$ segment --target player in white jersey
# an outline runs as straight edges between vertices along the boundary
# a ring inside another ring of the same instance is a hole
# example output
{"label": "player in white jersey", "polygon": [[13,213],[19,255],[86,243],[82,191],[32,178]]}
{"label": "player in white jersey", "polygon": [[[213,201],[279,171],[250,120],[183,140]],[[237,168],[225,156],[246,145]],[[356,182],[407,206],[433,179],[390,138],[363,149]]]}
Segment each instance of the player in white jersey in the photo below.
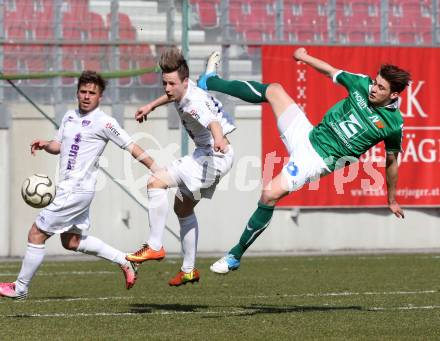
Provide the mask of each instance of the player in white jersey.
{"label": "player in white jersey", "polygon": [[196,148],[192,155],[183,157],[173,162],[170,166],[151,177],[148,184],[150,236],[141,249],[127,256],[127,260],[140,263],[147,260],[160,260],[166,257],[162,242],[166,219],[169,207],[167,196],[167,188],[179,187],[175,198],[174,209],[180,224],[180,234],[182,250],[184,258],[182,267],[178,274],[169,281],[169,285],[176,286],[199,280],[200,275],[195,265],[198,235],[198,223],[194,212],[194,208],[201,198],[211,198],[218,182],[232,167],[233,159],[233,149],[225,136],[236,129],[229,115],[223,111],[221,103],[205,91],[197,87],[189,78],[189,71],[187,63],[178,48],[169,48],[162,54],[159,64],[162,70],[162,77],[165,94],[137,110],[135,117],[139,122],[143,122],[156,107],[169,103],[174,102],[182,123],[189,135],[194,141]]}
{"label": "player in white jersey", "polygon": [[36,150],[44,150],[51,154],[60,154],[59,182],[57,186],[56,197],[52,203],[40,212],[29,232],[27,247],[20,271],[16,281],[11,283],[0,283],[0,296],[18,299],[23,299],[27,297],[29,284],[44,259],[45,251],[45,241],[55,234],[60,234],[61,243],[66,249],[100,257],[106,259],[119,265],[123,272],[127,289],[131,288],[136,280],[137,268],[136,264],[127,261],[124,253],[108,245],[99,239],[83,233],[89,229],[89,207],[94,196],[96,180],[99,164],[99,159],[109,139],[123,149],[127,150],[136,159],[153,171],[157,169],[156,165],[119,125],[116,120],[106,115],[99,107],[106,83],[95,71],[84,71],[79,78],[77,91],[78,109],[68,111],[63,118],[56,137],[52,141],[40,140],[34,140],[31,145],[31,152],[34,156]]}

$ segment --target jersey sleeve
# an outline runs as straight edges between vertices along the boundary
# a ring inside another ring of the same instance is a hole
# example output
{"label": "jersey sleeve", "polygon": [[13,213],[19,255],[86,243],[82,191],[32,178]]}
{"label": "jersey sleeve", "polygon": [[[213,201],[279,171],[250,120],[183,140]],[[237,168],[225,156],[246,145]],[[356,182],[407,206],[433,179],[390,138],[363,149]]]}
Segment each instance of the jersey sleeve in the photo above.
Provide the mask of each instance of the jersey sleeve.
{"label": "jersey sleeve", "polygon": [[400,129],[397,130],[384,139],[385,146],[385,150],[388,152],[401,152],[402,150],[403,127],[401,125]]}
{"label": "jersey sleeve", "polygon": [[123,149],[127,148],[133,141],[133,140],[123,128],[121,128],[117,121],[113,117],[108,117],[104,122],[104,129],[103,131],[106,138],[110,140]]}
{"label": "jersey sleeve", "polygon": [[56,141],[61,144],[62,143],[62,139],[65,125],[67,120],[70,115],[69,116],[69,112],[67,112],[64,116],[56,133],[53,140]]}
{"label": "jersey sleeve", "polygon": [[358,74],[347,72],[348,71],[339,70],[333,77],[334,84],[335,83],[340,84],[346,88],[349,91],[354,88],[361,86],[362,87],[364,82],[367,81],[365,84],[368,84],[369,80],[369,76],[362,74]]}

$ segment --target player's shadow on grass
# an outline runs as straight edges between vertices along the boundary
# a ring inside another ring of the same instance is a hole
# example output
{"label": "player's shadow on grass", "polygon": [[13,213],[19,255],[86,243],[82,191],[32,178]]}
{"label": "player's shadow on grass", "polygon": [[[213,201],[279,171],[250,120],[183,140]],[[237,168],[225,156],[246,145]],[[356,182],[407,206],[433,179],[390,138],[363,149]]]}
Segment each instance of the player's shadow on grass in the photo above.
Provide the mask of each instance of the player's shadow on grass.
{"label": "player's shadow on grass", "polygon": [[278,306],[258,305],[252,305],[246,306],[239,307],[244,310],[242,314],[238,314],[244,316],[263,314],[271,314],[294,313],[321,312],[325,312],[327,311],[331,312],[335,311],[354,310],[360,311],[364,309],[360,306],[290,306],[282,307]]}
{"label": "player's shadow on grass", "polygon": [[[361,311],[364,310],[361,306],[283,306],[253,305],[248,306],[241,306],[231,310],[228,314],[233,313],[234,316],[251,316],[259,314],[274,314],[297,313],[324,312],[329,312],[349,310]],[[204,316],[204,318],[220,318],[216,315],[214,316]],[[223,315],[220,311],[218,315]]]}
{"label": "player's shadow on grass", "polygon": [[170,311],[179,312],[199,312],[209,308],[209,305],[181,304],[130,304],[130,312],[133,313],[146,314],[153,313],[159,311],[163,311],[172,312]]}

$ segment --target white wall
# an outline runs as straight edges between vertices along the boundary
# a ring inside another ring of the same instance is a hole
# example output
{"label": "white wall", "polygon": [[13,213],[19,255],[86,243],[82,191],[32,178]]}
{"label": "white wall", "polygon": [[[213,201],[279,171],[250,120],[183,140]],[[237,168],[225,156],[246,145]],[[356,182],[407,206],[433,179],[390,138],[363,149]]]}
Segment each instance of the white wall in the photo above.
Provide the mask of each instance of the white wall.
{"label": "white wall", "polygon": [[10,135],[9,130],[4,129],[0,129],[0,255],[9,255],[10,237],[9,219],[10,207],[10,188],[9,184],[10,174],[9,149],[10,151],[9,137]]}
{"label": "white wall", "polygon": [[[408,209],[406,220],[399,220],[388,214],[387,209],[305,210],[300,211],[297,221],[292,221],[290,210],[277,210],[269,227],[252,247],[252,251],[286,251],[360,249],[436,248],[440,244],[439,211],[435,209]],[[237,241],[248,219],[256,207],[260,192],[261,123],[259,110],[254,107],[244,107],[237,115],[237,130],[230,137],[236,156],[235,164],[230,174],[222,180],[213,200],[202,200],[196,209],[200,228],[199,252],[224,252]],[[29,144],[33,138],[51,138],[55,132],[50,123],[43,119],[28,106],[15,105],[11,111],[13,115],[9,146],[11,165],[9,177],[2,166],[0,179],[3,189],[10,182],[10,249],[4,237],[8,235],[4,214],[0,216],[1,247],[0,255],[20,256],[25,250],[27,232],[39,211],[26,205],[21,199],[20,188],[24,178],[35,172],[43,172],[55,177],[57,157],[41,152],[35,157],[30,157]],[[98,190],[91,209],[92,224],[90,233],[125,251],[131,251],[139,247],[148,234],[148,224],[147,213],[101,173],[98,183]],[[125,129],[134,136],[142,136],[138,143],[157,157],[161,156],[161,162],[167,164],[173,158],[169,154],[175,150],[174,157],[179,157],[180,131],[167,129],[165,111],[157,109],[146,124],[140,125],[132,119],[136,107],[126,107]],[[132,193],[146,205],[145,192],[142,188],[146,181],[145,167],[131,161],[129,154],[109,143],[101,162],[102,166],[131,188]],[[180,252],[180,243],[171,234],[166,232],[164,243],[167,252]],[[69,254],[60,245],[59,238],[55,236],[48,241],[48,254]],[[178,235],[178,223],[172,211],[173,198],[170,193],[170,213],[166,224]],[[0,161],[5,158],[3,151],[7,143],[2,143]],[[7,197],[2,191],[0,202]],[[52,107],[46,107],[47,112],[52,113]],[[103,107],[107,112],[111,112],[109,108]],[[128,225],[123,222],[128,217]],[[4,133],[0,138],[4,141]]]}

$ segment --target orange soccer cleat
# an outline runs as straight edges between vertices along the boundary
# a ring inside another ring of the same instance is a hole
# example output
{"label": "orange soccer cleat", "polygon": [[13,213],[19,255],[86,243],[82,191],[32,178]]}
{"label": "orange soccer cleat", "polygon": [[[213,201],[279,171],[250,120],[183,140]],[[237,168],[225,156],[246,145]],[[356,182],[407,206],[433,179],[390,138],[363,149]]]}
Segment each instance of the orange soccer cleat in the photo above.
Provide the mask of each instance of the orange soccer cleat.
{"label": "orange soccer cleat", "polygon": [[171,286],[175,286],[186,285],[187,283],[191,283],[198,282],[200,278],[200,275],[198,270],[194,268],[191,272],[187,273],[180,271],[176,276],[169,280],[168,284]]}
{"label": "orange soccer cleat", "polygon": [[162,260],[165,256],[165,251],[163,247],[158,251],[152,249],[147,245],[149,244],[144,244],[141,249],[133,253],[129,254],[126,255],[125,259],[131,262],[140,263],[141,263],[148,260],[156,260],[158,261]]}

